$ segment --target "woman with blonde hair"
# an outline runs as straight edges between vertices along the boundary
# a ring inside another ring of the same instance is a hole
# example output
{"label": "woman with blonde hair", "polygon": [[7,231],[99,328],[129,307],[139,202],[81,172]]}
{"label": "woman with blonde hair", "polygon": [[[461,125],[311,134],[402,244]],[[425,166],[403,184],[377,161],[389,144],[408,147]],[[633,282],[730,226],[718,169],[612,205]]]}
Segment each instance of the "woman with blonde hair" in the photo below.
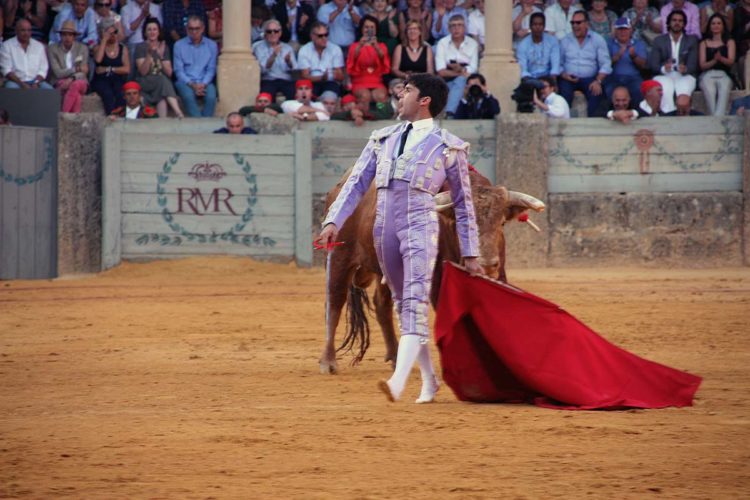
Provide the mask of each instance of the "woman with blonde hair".
{"label": "woman with blonde hair", "polygon": [[404,42],[396,47],[393,54],[392,69],[392,74],[396,77],[404,79],[410,75],[416,73],[427,73],[434,74],[434,56],[431,47],[424,40],[424,32],[423,34],[421,23],[415,20],[411,20],[407,22],[405,31],[406,35]]}

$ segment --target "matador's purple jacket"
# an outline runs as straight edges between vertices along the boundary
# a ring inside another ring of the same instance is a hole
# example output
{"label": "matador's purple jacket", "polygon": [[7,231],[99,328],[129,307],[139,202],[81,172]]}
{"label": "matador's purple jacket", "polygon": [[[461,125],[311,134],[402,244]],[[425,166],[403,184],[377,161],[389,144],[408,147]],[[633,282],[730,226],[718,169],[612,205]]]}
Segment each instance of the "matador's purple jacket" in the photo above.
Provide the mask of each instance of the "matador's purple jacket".
{"label": "matador's purple jacket", "polygon": [[479,255],[478,234],[468,172],[468,155],[469,144],[445,130],[435,126],[425,139],[412,150],[404,152],[398,159],[394,159],[402,132],[406,126],[405,122],[374,131],[337,198],[330,207],[323,225],[333,223],[340,229],[345,221],[352,213],[374,178],[378,189],[388,188],[390,183],[389,175],[394,161],[393,179],[408,182],[412,189],[436,195],[446,178],[450,185],[462,257],[474,257]]}
{"label": "matador's purple jacket", "polygon": [[[390,289],[396,311],[399,316],[401,335],[418,335],[426,341],[429,336],[428,316],[431,281],[436,259],[439,226],[433,197],[447,178],[451,188],[462,256],[478,256],[478,234],[468,174],[467,154],[468,144],[438,127],[433,127],[423,140],[399,156],[395,155],[406,123],[374,131],[372,136],[335,201],[330,207],[324,225],[334,223],[339,229],[354,210],[374,178],[377,189],[377,201],[373,232],[373,240],[378,260]],[[335,252],[328,257],[335,259]]]}

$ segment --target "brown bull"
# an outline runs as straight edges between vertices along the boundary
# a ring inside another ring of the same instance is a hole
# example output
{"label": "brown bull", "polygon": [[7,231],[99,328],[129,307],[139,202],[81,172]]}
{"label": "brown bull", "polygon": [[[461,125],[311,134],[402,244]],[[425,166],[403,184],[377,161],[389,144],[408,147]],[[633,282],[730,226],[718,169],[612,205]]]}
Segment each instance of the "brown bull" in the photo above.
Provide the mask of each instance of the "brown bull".
{"label": "brown bull", "polygon": [[[358,350],[352,363],[361,361],[369,345],[370,331],[365,309],[371,308],[366,289],[374,280],[376,284],[373,300],[377,320],[382,330],[386,346],[385,362],[395,362],[398,346],[392,317],[393,313],[391,292],[383,281],[373,242],[373,228],[376,206],[376,190],[372,185],[353,213],[340,229],[337,239],[345,244],[336,247],[329,253],[326,268],[326,341],[320,360],[320,373],[337,373],[335,334],[343,306],[347,303],[349,325],[346,337],[338,350]],[[503,186],[494,186],[479,173],[472,171],[470,175],[480,243],[479,261],[488,276],[505,281],[505,244],[503,225],[530,208],[540,211],[544,209],[544,203],[529,196],[507,191]],[[460,263],[461,257],[453,211],[445,197],[449,193],[440,193],[436,198],[439,214],[439,238],[437,259],[432,283],[431,300],[433,306],[437,303],[442,271],[441,262],[445,260]],[[352,169],[349,169],[327,196],[326,209],[333,203]]]}

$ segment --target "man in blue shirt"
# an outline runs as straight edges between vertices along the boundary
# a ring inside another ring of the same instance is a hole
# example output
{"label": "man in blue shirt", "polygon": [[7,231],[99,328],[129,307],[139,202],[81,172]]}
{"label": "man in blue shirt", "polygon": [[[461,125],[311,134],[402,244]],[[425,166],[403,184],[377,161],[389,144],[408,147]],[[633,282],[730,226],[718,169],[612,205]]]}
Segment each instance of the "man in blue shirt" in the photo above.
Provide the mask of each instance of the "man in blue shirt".
{"label": "man in blue shirt", "polygon": [[531,15],[530,22],[530,34],[521,40],[517,47],[517,57],[521,71],[521,78],[539,78],[543,76],[551,76],[557,78],[561,71],[560,62],[560,49],[558,40],[552,35],[545,32],[545,15],[539,11]]}
{"label": "man in blue shirt", "polygon": [[348,48],[355,40],[355,33],[356,27],[360,22],[362,14],[359,9],[346,0],[332,0],[332,1],[320,7],[317,13],[317,20],[327,25],[329,29],[329,40],[340,47],[345,54]]}
{"label": "man in blue shirt", "polygon": [[604,80],[612,71],[610,57],[606,42],[602,36],[590,30],[588,24],[588,13],[584,11],[578,11],[573,14],[571,22],[573,31],[561,40],[561,60],[562,70],[559,83],[560,94],[571,106],[575,90],[579,90],[583,92],[587,100],[587,113],[589,117],[597,115],[599,107],[604,96],[603,87]]}
{"label": "man in blue shirt", "polygon": [[[216,89],[213,83],[216,72],[218,49],[215,42],[203,36],[205,28],[203,20],[198,16],[189,16],[187,23],[188,36],[179,40],[174,47],[174,68],[176,76],[176,88],[185,105],[187,115],[193,117],[209,117],[213,116],[216,103]],[[197,100],[203,98],[204,104],[202,112],[199,108]]]}
{"label": "man in blue shirt", "polygon": [[97,44],[99,40],[97,30],[95,13],[88,5],[88,0],[74,0],[70,3],[64,4],[62,9],[56,17],[52,28],[49,35],[49,43],[60,43],[61,39],[59,32],[64,22],[70,20],[75,21],[77,31],[76,40],[86,45],[90,48]]}
{"label": "man in blue shirt", "polygon": [[607,42],[612,61],[613,72],[605,79],[605,91],[607,96],[611,98],[616,87],[623,86],[627,88],[633,101],[640,102],[643,98],[640,92],[640,86],[642,82],[641,70],[647,66],[647,48],[644,42],[634,40],[632,36],[633,32],[630,19],[626,17],[620,17],[615,24],[615,36]]}
{"label": "man in blue shirt", "polygon": [[293,49],[290,45],[280,41],[282,30],[280,23],[273,18],[263,23],[264,39],[253,44],[252,50],[260,66],[261,72],[261,82],[260,90],[271,94],[274,100],[277,93],[282,92],[287,99],[293,99],[295,94],[294,81],[291,71],[297,69],[297,64]]}

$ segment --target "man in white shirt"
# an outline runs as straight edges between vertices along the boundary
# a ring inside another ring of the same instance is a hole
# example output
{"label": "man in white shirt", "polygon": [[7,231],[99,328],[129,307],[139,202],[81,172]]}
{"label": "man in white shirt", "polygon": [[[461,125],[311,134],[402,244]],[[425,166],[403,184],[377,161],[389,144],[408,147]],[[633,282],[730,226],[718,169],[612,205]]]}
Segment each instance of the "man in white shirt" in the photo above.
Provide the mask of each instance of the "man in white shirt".
{"label": "man in white shirt", "polygon": [[477,42],[471,38],[465,36],[465,22],[462,15],[456,14],[450,18],[448,24],[450,35],[445,37],[438,42],[435,57],[435,67],[437,72],[445,81],[449,89],[449,94],[445,110],[448,117],[452,118],[462,98],[468,76],[478,71],[478,60],[479,46]]}
{"label": "man in white shirt", "polygon": [[303,121],[326,121],[330,120],[330,116],[322,103],[316,102],[312,102],[312,82],[309,80],[301,79],[296,82],[295,87],[296,87],[295,100],[287,100],[283,102],[281,106],[284,113],[289,114],[298,120]]}
{"label": "man in white shirt", "polygon": [[547,32],[554,35],[560,40],[572,31],[571,21],[574,13],[583,10],[578,4],[577,0],[573,6],[574,0],[558,0],[558,2],[546,8],[544,12],[546,20],[546,26]]}
{"label": "man in white shirt", "polygon": [[539,78],[543,83],[543,87],[534,93],[534,103],[543,113],[552,118],[561,118],[566,119],[570,118],[570,113],[569,106],[566,100],[555,92],[556,88],[555,80],[548,76]]}
{"label": "man in white shirt", "polygon": [[19,19],[15,25],[16,36],[4,42],[0,48],[0,70],[7,81],[3,84],[6,88],[21,89],[33,89],[38,88],[53,90],[52,86],[45,81],[49,68],[45,45],[31,38],[32,27],[30,22],[25,19]]}
{"label": "man in white shirt", "polygon": [[312,26],[310,32],[312,40],[299,49],[297,66],[301,73],[301,79],[308,79],[313,82],[313,90],[316,95],[321,95],[326,91],[332,91],[340,95],[340,85],[345,77],[344,68],[345,64],[341,48],[332,42],[328,42],[329,30],[325,24],[315,21]]}

